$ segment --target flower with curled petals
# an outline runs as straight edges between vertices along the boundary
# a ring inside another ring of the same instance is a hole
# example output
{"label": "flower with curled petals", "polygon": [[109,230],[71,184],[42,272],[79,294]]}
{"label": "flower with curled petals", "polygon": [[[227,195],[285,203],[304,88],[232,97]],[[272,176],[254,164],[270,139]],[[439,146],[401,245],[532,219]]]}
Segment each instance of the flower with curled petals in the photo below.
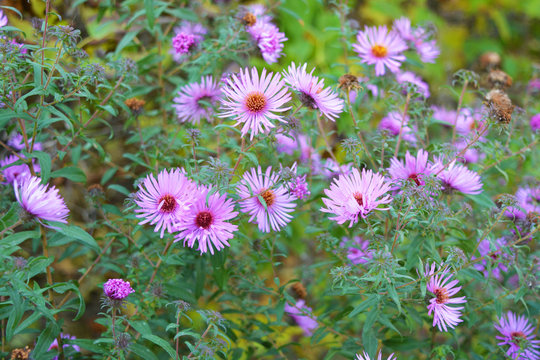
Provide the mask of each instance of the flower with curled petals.
{"label": "flower with curled petals", "polygon": [[182,87],[178,93],[178,96],[173,99],[174,103],[172,106],[175,108],[179,122],[189,122],[195,125],[199,124],[201,118],[205,118],[209,123],[214,113],[214,106],[218,103],[221,98],[221,89],[217,83],[213,80],[212,76],[206,76],[202,78],[200,83],[191,83]]}
{"label": "flower with curled petals", "polygon": [[225,97],[221,101],[223,111],[219,116],[223,118],[231,117],[237,121],[235,125],[244,124],[241,130],[242,136],[246,136],[249,131],[251,141],[255,135],[261,133],[267,133],[270,129],[275,127],[272,121],[287,122],[281,114],[291,108],[284,105],[289,102],[291,97],[280,74],[267,73],[264,68],[260,76],[257,71],[254,66],[251,71],[247,68],[241,69],[239,75],[234,75],[229,79],[228,84],[223,90]]}
{"label": "flower with curled petals", "polygon": [[463,321],[460,319],[463,306],[458,307],[448,306],[450,305],[466,303],[465,297],[452,298],[461,288],[461,286],[455,287],[460,282],[456,279],[452,280],[453,274],[449,274],[449,270],[447,268],[435,270],[436,265],[434,262],[430,267],[426,263],[425,276],[429,278],[427,285],[427,291],[431,292],[434,296],[429,301],[428,310],[428,315],[434,315],[433,327],[437,326],[440,331],[448,332],[448,328],[453,328]]}
{"label": "flower with curled petals", "polygon": [[178,222],[189,208],[196,192],[196,185],[189,179],[185,175],[183,169],[176,168],[169,171],[163,170],[158,174],[157,179],[151,174],[147,175],[143,182],[139,187],[135,201],[139,208],[134,211],[138,213],[136,216],[143,219],[139,224],[145,224],[156,225],[153,231],[157,232],[161,230],[160,237],[162,238],[166,229],[170,234],[175,231],[174,225]]}
{"label": "flower with curled petals", "polygon": [[361,174],[355,167],[350,175],[341,175],[336,179],[334,179],[329,189],[324,190],[327,197],[322,199],[326,207],[319,209],[324,212],[336,215],[329,218],[336,221],[339,225],[350,220],[349,227],[358,222],[358,217],[366,218],[372,210],[387,210],[390,208],[379,208],[378,206],[390,203],[392,200],[390,195],[384,195],[391,189],[391,184],[381,175],[370,170],[363,169]]}
{"label": "flower with curled petals", "polygon": [[528,319],[524,316],[516,316],[513,312],[509,311],[506,315],[498,319],[499,323],[495,324],[495,328],[500,332],[501,336],[496,336],[497,339],[502,341],[498,345],[500,346],[509,345],[509,347],[506,351],[507,356],[512,359],[521,360],[535,360],[540,359],[540,340],[535,340],[535,327],[529,323]]}
{"label": "flower with curled petals", "polygon": [[302,103],[307,107],[311,109],[318,110],[324,116],[330,120],[334,121],[343,110],[344,104],[343,100],[339,98],[337,93],[328,88],[324,88],[324,80],[312,75],[314,68],[308,74],[306,70],[307,63],[297,67],[294,61],[283,74],[285,81],[291,88],[299,93],[299,97]]}
{"label": "flower with curled petals", "polygon": [[[421,148],[418,152],[416,157],[412,156],[408,150],[405,157],[405,164],[403,161],[393,157],[390,162],[389,174],[393,180],[401,180],[402,181],[411,180],[418,186],[426,185],[423,178],[430,175],[433,171],[431,166],[428,161],[429,154]],[[396,181],[396,188],[401,187],[397,181]]]}
{"label": "flower with curled petals", "polygon": [[175,241],[183,240],[191,249],[197,240],[198,244],[198,249],[202,255],[208,251],[213,255],[214,253],[214,247],[218,252],[226,246],[230,246],[228,241],[234,237],[233,232],[237,230],[238,226],[227,222],[239,214],[234,211],[234,205],[231,199],[227,199],[225,194],[212,193],[212,187],[200,186],[191,207],[185,212],[175,227],[180,231],[176,236]]}
{"label": "flower with curled petals", "polygon": [[279,175],[273,172],[269,166],[264,174],[259,166],[256,171],[253,167],[249,172],[245,173],[237,188],[237,192],[241,199],[240,202],[241,212],[246,213],[250,215],[249,222],[256,222],[260,231],[264,232],[279,231],[293,219],[291,213],[297,205],[294,203],[295,197],[291,195],[286,187],[278,184]]}

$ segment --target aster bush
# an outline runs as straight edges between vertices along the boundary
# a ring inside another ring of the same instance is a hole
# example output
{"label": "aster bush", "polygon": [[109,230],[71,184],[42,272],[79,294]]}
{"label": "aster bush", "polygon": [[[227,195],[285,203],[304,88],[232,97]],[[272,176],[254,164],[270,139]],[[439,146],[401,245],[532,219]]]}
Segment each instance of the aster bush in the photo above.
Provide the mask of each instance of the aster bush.
{"label": "aster bush", "polygon": [[539,247],[540,181],[538,140],[540,124],[540,66],[537,62],[540,14],[531,2],[494,7],[482,1],[471,4],[371,2],[331,0],[207,1],[38,1],[0,3],[0,332],[3,359],[540,359],[539,318],[540,251]]}

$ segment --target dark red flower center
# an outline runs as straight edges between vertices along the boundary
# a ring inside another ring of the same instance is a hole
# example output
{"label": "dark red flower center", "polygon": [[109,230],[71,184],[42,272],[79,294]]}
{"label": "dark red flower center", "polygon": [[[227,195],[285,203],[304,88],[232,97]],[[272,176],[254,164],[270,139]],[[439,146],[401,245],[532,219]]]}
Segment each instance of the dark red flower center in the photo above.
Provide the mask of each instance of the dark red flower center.
{"label": "dark red flower center", "polygon": [[247,107],[249,111],[257,113],[262,111],[265,108],[266,104],[266,97],[260,92],[256,91],[248,94],[246,100],[246,107]]}
{"label": "dark red flower center", "polygon": [[159,200],[159,204],[162,204],[160,209],[162,212],[169,213],[173,212],[176,209],[177,205],[176,199],[171,195],[169,194],[164,194]]}
{"label": "dark red flower center", "polygon": [[315,99],[308,93],[304,92],[300,92],[299,96],[299,100],[300,100],[302,104],[308,108],[313,110],[317,108]]}
{"label": "dark red flower center", "polygon": [[202,211],[198,213],[196,217],[195,222],[197,226],[204,229],[208,229],[212,224],[213,220],[213,215],[208,211]]}
{"label": "dark red flower center", "polygon": [[387,55],[388,51],[386,47],[378,44],[375,44],[372,48],[372,53],[375,57],[379,58],[383,58]]}
{"label": "dark red flower center", "polygon": [[410,174],[408,178],[413,180],[416,184],[418,186],[422,185],[421,184],[421,182],[420,182],[418,174]]}
{"label": "dark red flower center", "polygon": [[520,342],[526,339],[526,335],[522,332],[520,331],[516,331],[518,332],[512,332],[510,335],[512,339],[512,343],[513,342],[518,345],[520,344]]}
{"label": "dark red flower center", "polygon": [[357,202],[359,206],[363,206],[363,199],[362,194],[358,193],[355,193],[353,196]]}
{"label": "dark red flower center", "polygon": [[436,301],[438,304],[442,304],[446,303],[449,299],[448,293],[446,289],[444,288],[439,288],[435,290],[436,300]]}
{"label": "dark red flower center", "polygon": [[268,207],[272,206],[275,202],[276,196],[274,192],[272,190],[268,189],[263,189],[265,190],[261,191],[260,195],[264,200],[267,206]]}

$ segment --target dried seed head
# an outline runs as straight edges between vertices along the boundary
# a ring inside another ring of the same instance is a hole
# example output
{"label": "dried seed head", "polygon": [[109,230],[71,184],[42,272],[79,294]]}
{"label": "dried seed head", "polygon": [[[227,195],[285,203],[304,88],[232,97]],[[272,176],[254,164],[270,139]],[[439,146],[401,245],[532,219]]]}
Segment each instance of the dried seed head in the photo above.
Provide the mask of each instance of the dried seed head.
{"label": "dried seed head", "polygon": [[128,334],[130,333],[122,333],[118,334],[115,340],[115,343],[116,347],[122,350],[124,350],[128,348],[130,344],[131,336]]}
{"label": "dried seed head", "polygon": [[134,97],[129,99],[125,100],[125,104],[132,112],[135,116],[139,115],[141,114],[143,110],[143,106],[146,104],[145,100],[139,99]]}
{"label": "dried seed head", "polygon": [[349,91],[360,88],[360,85],[358,81],[358,77],[355,76],[351,74],[343,74],[339,79],[339,83],[338,87],[346,91]]}
{"label": "dried seed head", "polygon": [[292,289],[298,298],[305,299],[307,295],[307,292],[305,288],[302,283],[298,282],[292,285]]}
{"label": "dried seed head", "polygon": [[512,79],[509,75],[504,72],[500,70],[493,70],[489,73],[488,78],[488,82],[489,84],[492,88],[503,89],[503,90],[509,88],[512,84]]}
{"label": "dried seed head", "polygon": [[247,12],[242,18],[242,23],[247,26],[252,26],[256,24],[257,19],[255,15],[249,12]]}
{"label": "dried seed head", "polygon": [[498,54],[494,52],[487,52],[483,54],[482,54],[480,58],[480,66],[484,69],[488,70],[497,68],[500,66],[501,60],[501,56]]}
{"label": "dried seed head", "polygon": [[513,110],[514,110],[514,106],[511,101],[507,94],[501,90],[497,89],[492,89],[486,96],[486,101],[489,111],[490,116],[495,117],[497,121],[506,124],[510,123]]}
{"label": "dried seed head", "polygon": [[540,214],[536,212],[530,212],[528,213],[527,214],[526,219],[530,222],[535,224],[539,224],[540,222]]}
{"label": "dried seed head", "polygon": [[31,350],[27,345],[24,349],[22,348],[17,348],[13,350],[11,356],[11,360],[15,360],[15,359],[19,360],[20,359],[25,360],[29,359],[30,354]]}
{"label": "dried seed head", "polygon": [[103,187],[99,184],[91,184],[87,189],[89,195],[93,197],[100,197],[104,195],[104,191]]}

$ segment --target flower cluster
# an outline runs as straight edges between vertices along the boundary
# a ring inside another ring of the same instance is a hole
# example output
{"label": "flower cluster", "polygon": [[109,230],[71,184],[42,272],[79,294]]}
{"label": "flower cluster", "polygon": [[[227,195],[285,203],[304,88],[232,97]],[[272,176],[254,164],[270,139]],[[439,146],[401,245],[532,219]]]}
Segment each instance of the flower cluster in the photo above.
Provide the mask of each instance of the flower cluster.
{"label": "flower cluster", "polygon": [[126,298],[130,294],[135,292],[135,290],[131,288],[131,284],[127,281],[120,279],[109,279],[103,286],[104,294],[109,298],[113,300],[122,300]]}
{"label": "flower cluster", "polygon": [[246,26],[246,30],[259,49],[264,60],[269,64],[277,62],[282,53],[284,47],[283,43],[288,40],[284,33],[280,32],[278,27],[272,23],[272,17],[266,13],[266,9],[260,5],[252,5],[246,9],[242,18]]}

